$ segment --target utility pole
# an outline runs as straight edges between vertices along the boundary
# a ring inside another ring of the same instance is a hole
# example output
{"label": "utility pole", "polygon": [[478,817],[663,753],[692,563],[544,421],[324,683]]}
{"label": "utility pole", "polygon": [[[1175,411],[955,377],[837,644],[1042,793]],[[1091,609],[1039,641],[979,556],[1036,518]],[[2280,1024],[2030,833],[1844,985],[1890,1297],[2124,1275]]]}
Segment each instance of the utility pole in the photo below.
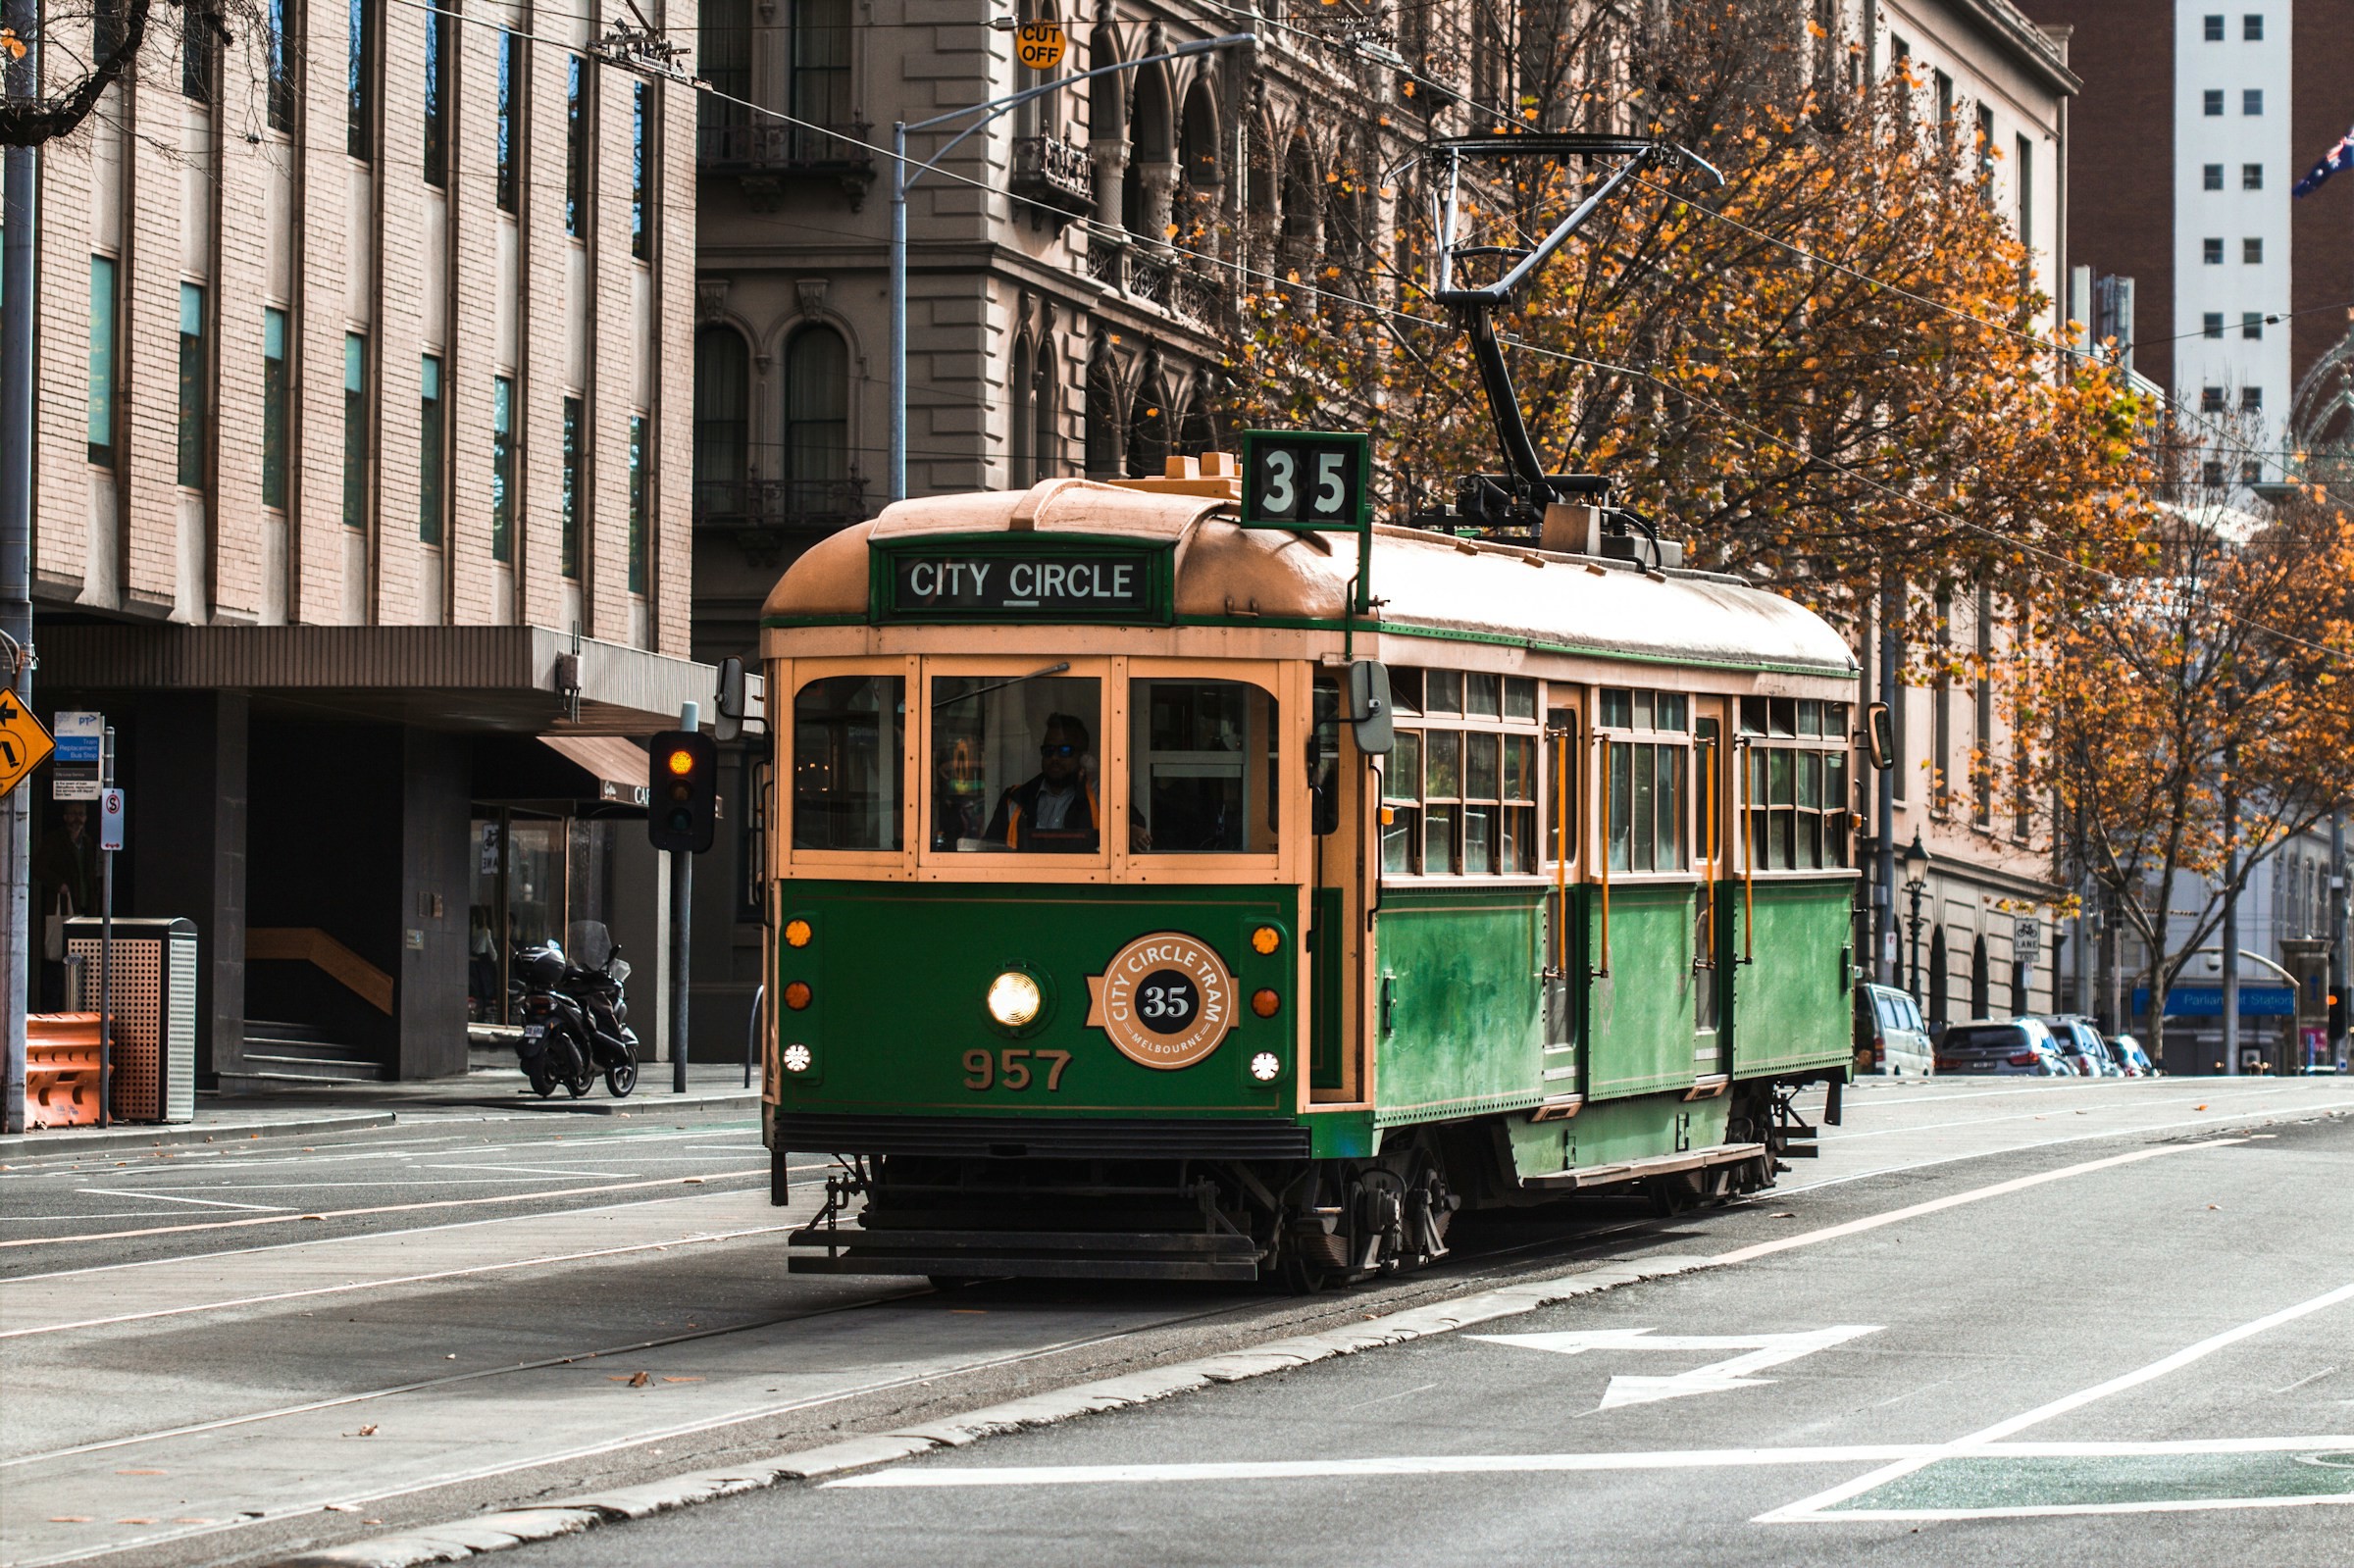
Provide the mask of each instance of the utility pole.
{"label": "utility pole", "polygon": [[[687,1093],[689,1077],[689,1034],[692,851],[683,848],[671,850],[670,888],[671,958],[670,963],[670,1026],[674,1093]],[[681,705],[680,729],[691,735],[699,730],[699,703],[688,700]]]}
{"label": "utility pole", "polygon": [[[30,711],[32,658],[29,566],[34,380],[37,151],[28,145],[4,150],[5,198],[0,213],[6,235],[0,253],[0,666],[22,706]],[[0,1067],[0,1127],[12,1135],[26,1129],[26,1008],[29,972],[29,784],[21,784],[0,803],[0,1033],[5,1036]],[[16,38],[31,41],[19,56],[0,51],[6,99],[30,103],[39,93],[39,0],[4,0],[0,14]]]}
{"label": "utility pole", "polygon": [[[2328,895],[2328,993],[2347,999],[2349,979],[2349,941],[2354,939],[2354,933],[2349,933],[2348,877],[2345,811],[2332,813],[2330,842],[2331,866]],[[2342,1031],[2327,1042],[2333,1060],[2342,1064],[2348,1056],[2348,1035]]]}
{"label": "utility pole", "polygon": [[[1896,853],[1894,842],[1894,797],[1903,761],[1901,755],[1891,759],[1892,766],[1879,772],[1876,807],[1874,865],[1875,901],[1880,915],[1875,972],[1880,984],[1891,986],[1903,984],[1902,965],[1897,946],[1896,889],[1897,885]],[[1891,740],[1902,734],[1898,685],[1898,632],[1903,590],[1901,583],[1890,579],[1882,587],[1877,657],[1877,688],[1879,701],[1888,705]]]}
{"label": "utility pole", "polygon": [[2238,839],[2238,804],[2236,771],[2236,742],[2226,745],[2224,789],[2225,868],[2226,887],[2221,940],[2223,964],[2222,1001],[2225,1071],[2227,1076],[2239,1075],[2239,952],[2238,883],[2240,859]]}

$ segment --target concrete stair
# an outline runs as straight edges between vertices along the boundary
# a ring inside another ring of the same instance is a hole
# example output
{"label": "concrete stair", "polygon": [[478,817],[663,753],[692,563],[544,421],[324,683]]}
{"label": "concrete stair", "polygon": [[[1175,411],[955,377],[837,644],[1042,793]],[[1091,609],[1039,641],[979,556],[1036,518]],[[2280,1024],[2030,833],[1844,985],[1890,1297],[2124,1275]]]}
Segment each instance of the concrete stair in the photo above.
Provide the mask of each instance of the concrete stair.
{"label": "concrete stair", "polygon": [[327,1038],[315,1026],[284,1021],[247,1020],[241,1070],[227,1077],[272,1083],[384,1082],[388,1076],[383,1063],[361,1049]]}

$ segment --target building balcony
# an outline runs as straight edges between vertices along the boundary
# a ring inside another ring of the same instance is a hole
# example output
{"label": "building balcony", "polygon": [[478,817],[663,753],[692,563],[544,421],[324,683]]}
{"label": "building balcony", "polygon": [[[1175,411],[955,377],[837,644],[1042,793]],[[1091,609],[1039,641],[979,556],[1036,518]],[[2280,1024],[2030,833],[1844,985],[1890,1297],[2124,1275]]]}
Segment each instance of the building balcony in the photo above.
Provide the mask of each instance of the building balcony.
{"label": "building balcony", "polygon": [[1013,194],[1067,216],[1083,216],[1093,210],[1095,201],[1095,170],[1085,148],[1056,136],[1044,134],[1018,138],[1014,143],[1009,187]]}
{"label": "building balcony", "polygon": [[803,126],[763,122],[739,124],[700,124],[697,128],[697,165],[703,173],[734,177],[759,211],[777,208],[789,181],[831,181],[842,188],[855,210],[875,178],[875,158],[866,145],[872,126],[864,122],[845,123],[823,130]]}
{"label": "building balcony", "polygon": [[785,480],[696,481],[693,489],[693,523],[698,534],[727,535],[742,550],[748,564],[759,568],[774,565],[780,555],[868,518],[862,478],[853,476],[845,479],[806,481]]}
{"label": "building balcony", "polygon": [[1088,255],[1089,276],[1135,300],[1152,304],[1177,320],[1204,331],[1217,331],[1221,321],[1221,291],[1184,266],[1185,258],[1155,255],[1140,244],[1108,241],[1099,235],[1091,238]]}

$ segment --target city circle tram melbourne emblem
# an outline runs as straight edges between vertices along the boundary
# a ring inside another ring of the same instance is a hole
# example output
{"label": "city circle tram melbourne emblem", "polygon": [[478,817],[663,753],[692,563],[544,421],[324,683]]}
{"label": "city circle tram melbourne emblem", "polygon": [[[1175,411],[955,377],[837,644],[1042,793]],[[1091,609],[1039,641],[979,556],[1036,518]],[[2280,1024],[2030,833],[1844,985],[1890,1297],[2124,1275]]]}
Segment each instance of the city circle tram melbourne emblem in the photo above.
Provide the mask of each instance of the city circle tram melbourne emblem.
{"label": "city circle tram melbourne emblem", "polygon": [[1101,1029],[1121,1054],[1148,1068],[1170,1070],[1192,1066],[1210,1055],[1234,1024],[1234,979],[1214,950],[1197,938],[1178,933],[1159,933],[1136,938],[1115,954],[1102,975],[1087,977],[1091,996],[1087,1026]]}

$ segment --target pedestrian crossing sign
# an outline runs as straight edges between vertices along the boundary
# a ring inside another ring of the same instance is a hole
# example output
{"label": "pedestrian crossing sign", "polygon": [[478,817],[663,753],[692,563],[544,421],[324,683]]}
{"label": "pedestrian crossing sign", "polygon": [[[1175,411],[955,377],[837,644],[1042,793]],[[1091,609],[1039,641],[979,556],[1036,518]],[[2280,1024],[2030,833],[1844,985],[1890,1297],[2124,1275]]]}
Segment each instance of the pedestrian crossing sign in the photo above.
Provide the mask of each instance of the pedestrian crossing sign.
{"label": "pedestrian crossing sign", "polygon": [[54,743],[48,732],[31,712],[24,707],[13,691],[0,690],[0,797],[12,791],[37,767],[52,754]]}

